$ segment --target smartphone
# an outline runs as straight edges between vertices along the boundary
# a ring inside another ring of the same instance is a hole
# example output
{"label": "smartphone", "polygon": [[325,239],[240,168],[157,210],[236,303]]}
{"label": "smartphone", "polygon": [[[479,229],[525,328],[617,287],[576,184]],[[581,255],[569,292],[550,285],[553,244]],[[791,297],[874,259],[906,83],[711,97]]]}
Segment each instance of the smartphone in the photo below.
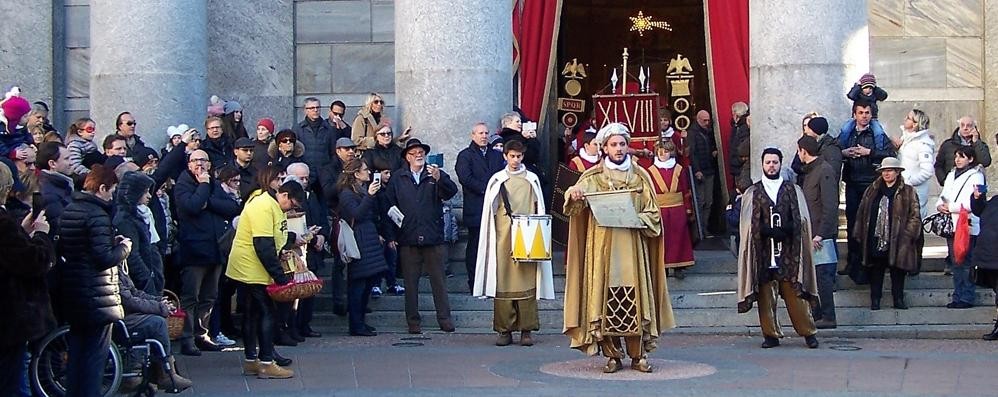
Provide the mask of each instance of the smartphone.
{"label": "smartphone", "polygon": [[34,192],[32,195],[32,220],[36,219],[42,210],[44,210],[44,203],[42,195],[40,192]]}
{"label": "smartphone", "polygon": [[439,168],[443,168],[444,164],[444,157],[442,153],[438,153],[430,155],[427,158],[427,163],[435,166]]}
{"label": "smartphone", "polygon": [[373,175],[373,182],[381,183],[381,173],[379,172],[375,172]]}
{"label": "smartphone", "polygon": [[526,122],[522,124],[522,129],[524,132],[531,131],[536,131],[537,127],[537,123],[535,122]]}
{"label": "smartphone", "polygon": [[982,195],[987,193],[987,185],[985,184],[979,184],[981,185],[977,185],[977,189]]}

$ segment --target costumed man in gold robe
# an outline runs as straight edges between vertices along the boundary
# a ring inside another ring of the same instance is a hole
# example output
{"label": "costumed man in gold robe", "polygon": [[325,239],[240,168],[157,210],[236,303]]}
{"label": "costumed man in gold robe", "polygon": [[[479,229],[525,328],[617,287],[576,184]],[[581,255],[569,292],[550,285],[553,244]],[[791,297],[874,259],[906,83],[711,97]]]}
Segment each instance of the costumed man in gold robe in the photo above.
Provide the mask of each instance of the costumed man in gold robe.
{"label": "costumed man in gold robe", "polygon": [[[623,337],[627,355],[631,358],[631,368],[643,372],[651,372],[652,368],[647,359],[647,353],[656,349],[658,336],[665,330],[675,326],[663,259],[664,240],[659,237],[662,229],[660,214],[650,176],[628,153],[630,138],[629,130],[623,124],[613,123],[601,129],[596,138],[602,147],[605,157],[597,165],[583,173],[577,183],[565,192],[564,213],[570,217],[566,263],[566,283],[563,333],[571,338],[571,347],[593,356],[600,351],[609,359],[603,371],[610,374],[621,369],[623,355],[620,337]],[[586,194],[630,189],[631,200],[644,228],[619,228],[603,227],[598,224],[589,206]]]}
{"label": "costumed man in gold robe", "polygon": [[[545,207],[539,178],[522,164],[526,147],[519,140],[512,140],[503,147],[504,154],[507,164],[506,168],[493,175],[488,182],[484,196],[477,262],[474,280],[473,296],[494,299],[494,329],[498,334],[496,346],[506,346],[512,344],[512,332],[520,331],[520,346],[533,346],[531,332],[539,329],[537,299],[555,299],[551,261],[517,261],[512,258],[514,235],[512,237],[513,215],[545,215]],[[537,246],[531,241],[518,241],[523,248],[530,244],[531,249],[541,249],[548,258],[550,254],[544,244]],[[540,239],[546,236],[536,235]]]}
{"label": "costumed man in gold robe", "polygon": [[777,317],[777,295],[782,296],[785,303],[793,326],[798,335],[804,337],[808,348],[818,348],[816,329],[810,311],[811,304],[817,302],[817,287],[812,252],[811,222],[803,192],[796,184],[782,178],[780,173],[783,159],[782,152],[775,148],[767,148],[763,151],[762,160],[763,178],[745,190],[741,197],[739,224],[740,241],[738,255],[738,312],[743,313],[750,311],[755,300],[759,303],[758,314],[764,337],[763,349],[778,346],[783,335]]}

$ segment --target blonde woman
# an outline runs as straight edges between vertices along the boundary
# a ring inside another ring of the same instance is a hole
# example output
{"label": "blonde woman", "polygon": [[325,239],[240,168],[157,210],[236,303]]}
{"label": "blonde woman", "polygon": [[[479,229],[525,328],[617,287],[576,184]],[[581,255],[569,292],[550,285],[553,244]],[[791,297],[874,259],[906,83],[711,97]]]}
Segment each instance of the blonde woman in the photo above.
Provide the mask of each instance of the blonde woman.
{"label": "blonde woman", "polygon": [[[376,144],[376,139],[377,134],[392,134],[391,120],[386,117],[383,113],[385,104],[382,96],[377,93],[370,93],[363,106],[359,111],[352,125],[352,132],[351,139],[363,150],[373,148]],[[411,130],[407,129],[394,140],[398,143],[402,143],[409,139]]]}

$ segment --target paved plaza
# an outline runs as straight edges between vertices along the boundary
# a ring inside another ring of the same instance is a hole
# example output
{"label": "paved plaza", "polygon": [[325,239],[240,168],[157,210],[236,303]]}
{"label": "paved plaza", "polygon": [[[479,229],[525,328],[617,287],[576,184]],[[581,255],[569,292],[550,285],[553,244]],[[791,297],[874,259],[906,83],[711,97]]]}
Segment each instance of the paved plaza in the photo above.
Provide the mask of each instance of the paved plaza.
{"label": "paved plaza", "polygon": [[647,375],[626,368],[615,374],[602,374],[603,358],[589,358],[567,347],[568,338],[556,333],[539,333],[534,347],[495,347],[493,334],[447,334],[432,332],[422,335],[386,333],[370,338],[352,337],[333,332],[295,347],[279,348],[283,355],[294,359],[295,378],[287,380],[261,380],[240,375],[241,350],[206,354],[199,358],[177,356],[181,372],[194,380],[195,386],[183,395],[222,396],[657,396],[885,396],[915,395],[930,396],[998,396],[998,343],[979,340],[937,340],[821,338],[820,349],[807,349],[801,337],[784,337],[781,347],[765,350],[758,347],[762,337],[667,334],[660,340],[660,348],[650,355],[656,372]]}

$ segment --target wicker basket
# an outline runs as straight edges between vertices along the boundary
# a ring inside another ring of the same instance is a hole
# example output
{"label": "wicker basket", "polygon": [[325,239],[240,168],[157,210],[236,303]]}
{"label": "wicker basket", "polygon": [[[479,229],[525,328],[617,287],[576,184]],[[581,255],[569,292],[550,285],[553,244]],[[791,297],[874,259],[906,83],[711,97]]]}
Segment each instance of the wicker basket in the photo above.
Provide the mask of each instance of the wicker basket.
{"label": "wicker basket", "polygon": [[323,282],[320,278],[306,281],[292,281],[291,283],[283,285],[271,284],[266,287],[268,295],[276,302],[291,302],[297,299],[304,299],[313,297],[323,288]]}
{"label": "wicker basket", "polygon": [[176,309],[171,312],[167,318],[168,335],[171,340],[177,340],[182,336],[184,324],[186,318],[186,314],[180,307],[180,301],[176,294],[169,290],[164,289],[163,293],[167,299]]}

